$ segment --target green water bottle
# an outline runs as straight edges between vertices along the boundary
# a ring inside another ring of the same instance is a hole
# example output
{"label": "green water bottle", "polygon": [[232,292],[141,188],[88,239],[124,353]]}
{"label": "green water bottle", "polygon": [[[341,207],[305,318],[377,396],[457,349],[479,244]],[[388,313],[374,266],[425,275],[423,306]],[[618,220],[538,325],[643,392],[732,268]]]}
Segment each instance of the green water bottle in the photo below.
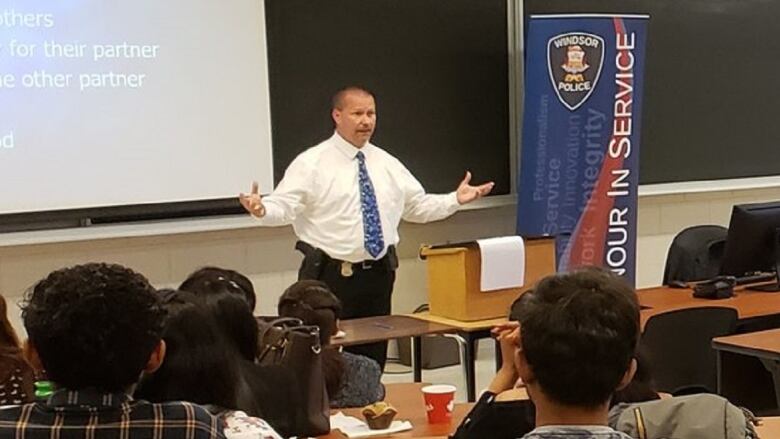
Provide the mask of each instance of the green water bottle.
{"label": "green water bottle", "polygon": [[37,381],[34,383],[35,391],[35,398],[41,400],[45,400],[49,398],[53,392],[53,383],[50,381]]}

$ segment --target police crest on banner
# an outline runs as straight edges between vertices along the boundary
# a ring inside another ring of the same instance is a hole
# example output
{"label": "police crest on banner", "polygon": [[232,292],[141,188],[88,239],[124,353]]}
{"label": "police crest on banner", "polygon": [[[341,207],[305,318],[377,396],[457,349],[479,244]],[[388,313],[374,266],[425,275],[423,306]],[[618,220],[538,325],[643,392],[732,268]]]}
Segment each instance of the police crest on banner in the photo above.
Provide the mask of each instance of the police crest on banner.
{"label": "police crest on banner", "polygon": [[600,76],[604,57],[604,40],[600,36],[592,34],[579,32],[562,34],[549,39],[547,53],[549,74],[555,91],[561,103],[571,110],[575,110],[587,100],[596,86]]}

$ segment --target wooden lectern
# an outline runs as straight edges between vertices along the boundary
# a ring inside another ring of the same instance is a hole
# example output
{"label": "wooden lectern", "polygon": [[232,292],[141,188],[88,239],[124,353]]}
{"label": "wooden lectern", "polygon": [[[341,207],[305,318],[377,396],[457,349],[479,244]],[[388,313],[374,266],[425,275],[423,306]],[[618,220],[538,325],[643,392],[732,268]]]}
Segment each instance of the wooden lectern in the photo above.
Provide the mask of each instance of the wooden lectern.
{"label": "wooden lectern", "polygon": [[480,288],[481,270],[481,260],[479,245],[474,241],[447,245],[423,246],[420,251],[420,257],[427,260],[428,293],[431,315],[463,321],[472,321],[506,317],[512,302],[524,291],[533,286],[535,282],[545,276],[555,272],[555,239],[550,237],[543,238],[525,238],[525,283],[522,287],[481,292]]}

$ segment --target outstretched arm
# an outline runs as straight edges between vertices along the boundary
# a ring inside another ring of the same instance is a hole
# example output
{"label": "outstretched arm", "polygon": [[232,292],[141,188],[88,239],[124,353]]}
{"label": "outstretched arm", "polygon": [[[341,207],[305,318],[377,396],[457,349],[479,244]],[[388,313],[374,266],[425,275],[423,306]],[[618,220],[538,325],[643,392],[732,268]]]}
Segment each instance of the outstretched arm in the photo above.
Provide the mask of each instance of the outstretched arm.
{"label": "outstretched arm", "polygon": [[250,194],[239,193],[239,200],[244,208],[264,226],[279,226],[292,223],[296,217],[304,208],[313,184],[310,166],[297,158],[289,166],[282,180],[272,194],[262,198],[259,192],[258,184],[253,181]]}
{"label": "outstretched arm", "polygon": [[420,223],[444,219],[457,211],[460,206],[475,200],[487,194],[492,190],[494,183],[490,182],[477,186],[470,185],[471,173],[467,172],[465,177],[456,190],[448,194],[427,194],[420,183],[416,180],[406,168],[402,166],[405,185],[405,203],[403,215],[403,220]]}

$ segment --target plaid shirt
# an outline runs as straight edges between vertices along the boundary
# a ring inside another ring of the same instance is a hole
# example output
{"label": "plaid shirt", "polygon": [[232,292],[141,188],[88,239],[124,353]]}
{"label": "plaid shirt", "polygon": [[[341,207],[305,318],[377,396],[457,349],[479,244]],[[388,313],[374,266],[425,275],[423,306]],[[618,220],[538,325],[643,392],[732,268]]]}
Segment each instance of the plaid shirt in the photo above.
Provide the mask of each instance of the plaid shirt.
{"label": "plaid shirt", "polygon": [[172,402],[161,404],[154,404],[144,401],[134,401],[129,395],[122,393],[100,393],[92,391],[69,391],[64,389],[55,392],[47,401],[15,406],[0,407],[0,438],[7,439],[156,439],[224,439],[221,422],[203,407],[185,402]]}
{"label": "plaid shirt", "polygon": [[606,426],[545,426],[538,427],[526,435],[521,439],[632,439],[630,436]]}

